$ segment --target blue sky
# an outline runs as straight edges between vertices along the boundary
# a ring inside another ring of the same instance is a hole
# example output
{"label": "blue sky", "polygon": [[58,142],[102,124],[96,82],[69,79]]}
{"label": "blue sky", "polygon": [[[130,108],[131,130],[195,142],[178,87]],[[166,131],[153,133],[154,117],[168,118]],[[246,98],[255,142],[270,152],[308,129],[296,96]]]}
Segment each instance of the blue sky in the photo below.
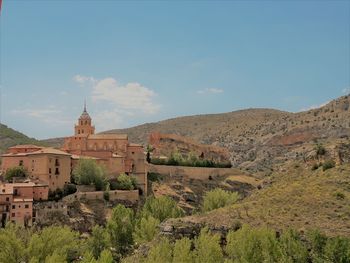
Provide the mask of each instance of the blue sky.
{"label": "blue sky", "polygon": [[150,2],[96,1],[4,0],[1,17],[1,85],[2,91],[1,110],[1,122],[30,136],[40,138],[66,136],[72,134],[74,123],[81,113],[85,98],[98,131],[114,128],[121,128],[183,115],[226,112],[245,108],[266,107],[295,112],[319,105],[349,92],[350,82],[350,1],[344,1],[210,1]]}

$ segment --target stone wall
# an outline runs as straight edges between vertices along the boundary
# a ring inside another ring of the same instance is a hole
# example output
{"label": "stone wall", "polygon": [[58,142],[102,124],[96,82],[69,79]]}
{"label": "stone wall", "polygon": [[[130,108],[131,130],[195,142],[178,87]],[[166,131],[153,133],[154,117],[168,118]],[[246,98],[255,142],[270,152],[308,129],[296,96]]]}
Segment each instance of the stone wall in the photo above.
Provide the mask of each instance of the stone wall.
{"label": "stone wall", "polygon": [[[132,203],[134,203],[138,202],[139,198],[139,194],[138,190],[111,190],[113,191],[109,191],[109,200],[111,201],[115,201],[119,200],[124,201],[128,201]],[[82,199],[89,200],[104,200],[104,192],[102,191],[94,191],[90,192],[77,192],[73,194],[67,196],[62,199],[65,201],[78,201]]]}

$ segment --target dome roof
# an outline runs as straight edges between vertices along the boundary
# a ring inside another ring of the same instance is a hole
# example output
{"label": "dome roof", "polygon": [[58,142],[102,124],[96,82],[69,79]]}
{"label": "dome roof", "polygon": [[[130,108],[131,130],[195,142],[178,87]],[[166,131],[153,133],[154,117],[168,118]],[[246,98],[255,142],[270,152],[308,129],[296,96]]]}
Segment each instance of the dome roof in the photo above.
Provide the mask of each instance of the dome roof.
{"label": "dome roof", "polygon": [[86,109],[86,103],[84,103],[84,109],[82,114],[81,115],[79,119],[87,119],[91,120],[91,118]]}

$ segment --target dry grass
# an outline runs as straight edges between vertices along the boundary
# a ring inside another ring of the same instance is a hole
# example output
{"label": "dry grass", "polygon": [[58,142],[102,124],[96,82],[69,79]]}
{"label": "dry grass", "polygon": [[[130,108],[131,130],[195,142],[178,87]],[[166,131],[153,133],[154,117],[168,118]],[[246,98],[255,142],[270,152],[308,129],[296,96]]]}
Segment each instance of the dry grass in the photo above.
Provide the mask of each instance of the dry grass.
{"label": "dry grass", "polygon": [[339,235],[350,236],[350,165],[344,165],[339,167],[328,170],[324,172],[320,169],[316,171],[311,171],[309,167],[305,168],[301,168],[289,167],[285,173],[281,174],[274,174],[272,179],[273,181],[272,185],[263,189],[255,191],[252,195],[232,207],[219,209],[205,215],[188,217],[187,220],[208,223],[212,225],[217,225],[217,224],[229,226],[239,221],[257,226],[262,225],[267,225],[278,230],[285,229],[291,227],[303,231],[314,228],[318,228],[329,235]]}

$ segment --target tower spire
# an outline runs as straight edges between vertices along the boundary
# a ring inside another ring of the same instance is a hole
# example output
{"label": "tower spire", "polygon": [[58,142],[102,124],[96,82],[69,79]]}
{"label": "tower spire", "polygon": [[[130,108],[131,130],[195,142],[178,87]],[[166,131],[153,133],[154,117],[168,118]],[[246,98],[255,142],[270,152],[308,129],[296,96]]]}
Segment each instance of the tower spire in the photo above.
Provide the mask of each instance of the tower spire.
{"label": "tower spire", "polygon": [[86,107],[86,99],[84,99],[84,112],[87,112]]}

